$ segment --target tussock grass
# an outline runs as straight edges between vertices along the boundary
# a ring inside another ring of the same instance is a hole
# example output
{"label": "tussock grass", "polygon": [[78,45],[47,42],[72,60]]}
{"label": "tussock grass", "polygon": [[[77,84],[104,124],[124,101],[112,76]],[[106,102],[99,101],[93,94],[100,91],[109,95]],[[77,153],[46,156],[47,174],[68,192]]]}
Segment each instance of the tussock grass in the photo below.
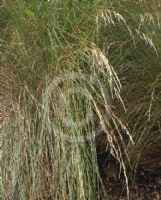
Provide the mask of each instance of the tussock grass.
{"label": "tussock grass", "polygon": [[[160,111],[160,74],[159,70],[160,64],[160,40],[159,36],[160,26],[160,14],[156,2],[150,4],[137,4],[131,1],[76,1],[14,1],[7,0],[3,10],[3,23],[2,40],[1,78],[3,85],[3,90],[11,106],[7,106],[9,115],[5,123],[2,145],[3,149],[1,162],[2,168],[2,199],[9,199],[37,200],[39,199],[88,200],[100,199],[102,195],[108,198],[98,170],[96,144],[105,142],[109,153],[113,155],[119,163],[125,177],[127,189],[127,195],[129,196],[128,184],[129,178],[127,172],[129,167],[135,168],[146,151],[145,147],[160,139]],[[106,141],[95,141],[95,136],[99,136],[103,131],[106,136]]]}

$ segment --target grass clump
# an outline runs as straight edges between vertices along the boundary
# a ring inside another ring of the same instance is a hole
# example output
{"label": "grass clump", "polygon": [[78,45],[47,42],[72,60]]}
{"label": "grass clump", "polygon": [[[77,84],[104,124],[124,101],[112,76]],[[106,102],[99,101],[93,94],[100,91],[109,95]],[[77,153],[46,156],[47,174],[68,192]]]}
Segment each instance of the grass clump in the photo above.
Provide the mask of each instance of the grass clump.
{"label": "grass clump", "polygon": [[[118,162],[126,180],[127,194],[129,196],[127,171],[129,167],[134,169],[146,151],[144,147],[155,142],[160,139],[158,132],[160,125],[160,95],[159,91],[160,83],[160,44],[159,33],[160,15],[155,2],[151,4],[137,4],[131,1],[96,1],[32,1],[20,0],[14,1],[7,0],[3,9],[2,48],[1,71],[2,93],[5,99],[8,117],[5,123],[4,133],[2,143],[3,150],[2,157],[2,199],[29,199],[36,200],[40,199],[89,200],[99,199],[104,195],[108,198],[102,183],[98,168],[96,146],[104,144],[109,153],[113,155]],[[106,137],[104,142],[100,133],[104,133]]]}
{"label": "grass clump", "polygon": [[3,144],[2,173],[3,171],[3,195],[5,199],[93,199],[99,198],[99,190],[100,178],[97,165],[97,157],[94,138],[95,134],[95,117],[94,107],[98,107],[95,101],[99,98],[104,104],[105,100],[103,85],[119,93],[119,82],[112,66],[110,66],[106,57],[95,43],[96,39],[97,25],[95,17],[105,2],[79,2],[79,8],[76,2],[66,1],[48,2],[44,1],[40,2],[16,1],[18,2],[7,1],[6,8],[11,15],[6,28],[13,31],[8,39],[7,44],[3,46],[4,50],[3,58],[3,74],[7,73],[8,77],[12,73],[15,75],[13,88],[8,88],[8,97],[12,103],[12,106]]}

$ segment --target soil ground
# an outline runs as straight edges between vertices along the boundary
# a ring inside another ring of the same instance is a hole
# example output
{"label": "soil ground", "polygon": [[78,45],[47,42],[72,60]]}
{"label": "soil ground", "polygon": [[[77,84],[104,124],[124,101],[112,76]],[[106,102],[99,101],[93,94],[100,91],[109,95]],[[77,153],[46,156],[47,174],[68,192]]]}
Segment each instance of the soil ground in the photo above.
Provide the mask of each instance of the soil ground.
{"label": "soil ground", "polygon": [[[161,166],[157,168],[153,169],[151,169],[140,166],[137,171],[135,175],[135,178],[132,179],[131,183],[129,183],[130,196],[130,200],[161,200]],[[114,164],[113,162],[110,167],[106,167],[108,166],[106,162],[102,163],[104,162],[99,161],[100,168],[100,172],[106,189],[109,196],[109,200],[128,200],[127,196],[125,180],[122,175],[119,175],[119,166]],[[103,198],[103,200],[105,200],[108,198]]]}
{"label": "soil ground", "polygon": [[[133,183],[129,184],[130,186],[130,200],[161,200],[161,168],[156,169],[151,171],[142,169],[139,169],[136,175],[135,180]],[[105,184],[109,195],[109,199],[112,200],[127,200],[126,190],[125,183],[124,181],[118,178],[118,174],[114,172],[111,175],[111,177],[107,178]]]}

